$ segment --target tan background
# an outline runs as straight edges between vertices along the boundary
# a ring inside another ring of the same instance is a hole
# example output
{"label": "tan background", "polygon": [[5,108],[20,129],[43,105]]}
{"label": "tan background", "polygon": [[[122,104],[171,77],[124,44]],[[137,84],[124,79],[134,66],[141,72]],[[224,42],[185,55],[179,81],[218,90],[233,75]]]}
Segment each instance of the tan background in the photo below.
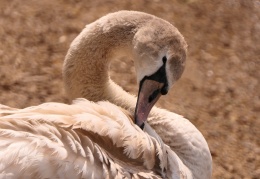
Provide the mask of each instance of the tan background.
{"label": "tan background", "polygon": [[[71,41],[75,38],[85,25],[108,13],[123,9],[139,10],[156,15],[173,23],[185,37],[189,45],[189,51],[187,67],[182,78],[174,87],[168,96],[161,99],[158,105],[187,117],[202,132],[208,142],[213,158],[213,178],[231,178],[235,179],[242,178],[260,178],[260,88],[259,84],[260,72],[260,0],[217,0],[213,1],[201,0],[134,0],[130,1],[110,0],[81,1],[77,0],[0,0],[0,103],[20,108],[48,101],[68,102],[64,93],[61,74],[61,69],[64,57]],[[128,58],[113,63],[111,73],[114,79],[128,91],[136,95],[137,89],[132,63]]]}

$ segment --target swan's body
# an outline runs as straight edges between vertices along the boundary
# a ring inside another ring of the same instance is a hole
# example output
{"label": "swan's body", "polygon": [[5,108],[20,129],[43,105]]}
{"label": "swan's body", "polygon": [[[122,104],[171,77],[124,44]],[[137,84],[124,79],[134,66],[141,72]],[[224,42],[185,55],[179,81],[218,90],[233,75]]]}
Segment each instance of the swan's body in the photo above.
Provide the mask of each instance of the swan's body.
{"label": "swan's body", "polygon": [[164,144],[153,130],[147,125],[144,132],[132,122],[128,115],[117,107],[107,102],[100,102],[97,104],[82,99],[77,101],[73,105],[69,105],[58,103],[47,103],[37,106],[21,109],[9,109],[6,107],[1,109],[0,132],[1,139],[0,146],[0,178],[8,177],[19,178],[66,178],[70,179],[79,178],[123,178],[124,175],[128,178],[136,178],[140,177],[151,178],[159,178],[159,176],[177,176],[176,171],[172,169],[185,167],[174,162],[176,157],[169,147]]}
{"label": "swan's body", "polygon": [[[73,105],[67,105],[55,103],[48,103],[35,107],[19,110],[2,106],[2,116],[0,120],[0,148],[0,174],[18,175],[22,173],[32,173],[38,177],[58,176],[67,173],[68,178],[110,178],[121,177],[146,178],[195,178],[206,179],[211,177],[212,161],[208,146],[202,135],[189,121],[174,113],[154,107],[150,109],[162,94],[166,94],[169,89],[181,75],[183,70],[186,56],[186,43],[177,29],[167,22],[154,16],[143,13],[131,11],[122,11],[110,14],[88,25],[72,43],[65,60],[63,74],[66,89],[71,99],[82,97],[92,101],[106,100],[125,109],[130,116],[135,116],[135,122],[147,132],[147,134],[141,131],[122,110],[107,102],[97,105],[83,100]],[[137,74],[137,80],[140,86],[137,104],[135,97],[127,93],[110,79],[108,73],[110,60],[123,55],[133,56]],[[150,110],[152,110],[148,119],[149,125],[145,122]],[[12,147],[3,151],[8,146],[17,146],[16,150]],[[12,158],[9,163],[7,157]],[[34,129],[39,127],[39,131]],[[33,155],[38,155],[33,159]]]}

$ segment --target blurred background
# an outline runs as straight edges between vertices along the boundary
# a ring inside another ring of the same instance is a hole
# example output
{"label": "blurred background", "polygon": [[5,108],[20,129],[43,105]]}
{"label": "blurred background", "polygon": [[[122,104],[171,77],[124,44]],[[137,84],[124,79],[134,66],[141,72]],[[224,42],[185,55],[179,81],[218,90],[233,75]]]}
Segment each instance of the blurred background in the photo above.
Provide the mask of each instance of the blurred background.
{"label": "blurred background", "polygon": [[[209,145],[213,158],[213,178],[220,179],[260,179],[260,88],[259,84],[260,74],[260,0],[217,0],[213,1],[201,0],[133,0],[129,1],[113,0],[55,0],[46,0],[42,1],[34,0],[0,0],[0,103],[14,107],[21,108],[50,101],[68,102],[63,87],[61,72],[63,60],[71,42],[87,24],[108,13],[124,9],[141,11],[156,15],[174,24],[184,36],[189,46],[189,50],[186,69],[181,79],[175,85],[168,96],[160,99],[158,106],[165,108],[182,115],[190,120],[204,135]],[[136,81],[133,66],[131,60],[126,58],[113,62],[111,72],[112,78],[126,90],[133,94],[137,93]]]}

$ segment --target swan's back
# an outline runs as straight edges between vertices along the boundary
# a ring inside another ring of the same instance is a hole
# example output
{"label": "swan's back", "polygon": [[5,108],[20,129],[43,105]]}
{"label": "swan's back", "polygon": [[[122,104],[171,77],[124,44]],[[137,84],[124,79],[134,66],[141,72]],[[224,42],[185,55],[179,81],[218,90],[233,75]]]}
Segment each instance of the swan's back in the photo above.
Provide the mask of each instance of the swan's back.
{"label": "swan's back", "polygon": [[156,133],[147,125],[144,133],[139,127],[133,124],[132,120],[126,112],[107,102],[93,103],[83,99],[80,99],[69,105],[58,103],[45,103],[41,105],[22,109],[15,109],[0,105],[0,176],[9,176],[12,178],[111,178],[158,178],[162,177],[171,178],[179,176],[181,171],[185,168],[174,153],[164,144]]}

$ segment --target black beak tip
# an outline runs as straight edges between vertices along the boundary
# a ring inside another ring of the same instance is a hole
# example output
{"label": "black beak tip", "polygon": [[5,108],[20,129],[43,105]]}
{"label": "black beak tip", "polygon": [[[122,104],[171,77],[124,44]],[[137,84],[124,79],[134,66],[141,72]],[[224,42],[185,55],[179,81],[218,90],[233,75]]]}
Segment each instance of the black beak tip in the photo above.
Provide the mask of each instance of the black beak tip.
{"label": "black beak tip", "polygon": [[136,117],[135,119],[135,124],[139,126],[142,130],[144,129],[144,125],[145,125],[143,121],[141,124],[138,123]]}
{"label": "black beak tip", "polygon": [[144,125],[144,123],[139,126],[143,131],[144,127],[145,123]]}

